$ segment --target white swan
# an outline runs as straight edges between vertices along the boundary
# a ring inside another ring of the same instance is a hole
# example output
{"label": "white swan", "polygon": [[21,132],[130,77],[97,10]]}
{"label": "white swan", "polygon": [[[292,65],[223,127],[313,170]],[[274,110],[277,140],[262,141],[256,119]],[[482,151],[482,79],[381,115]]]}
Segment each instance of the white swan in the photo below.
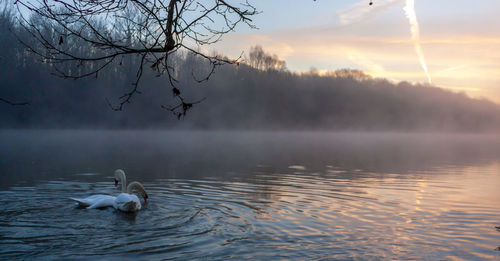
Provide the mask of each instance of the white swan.
{"label": "white swan", "polygon": [[102,208],[114,206],[116,198],[116,197],[108,195],[94,195],[84,198],[70,198],[73,200],[77,202],[78,207],[84,207],[88,209]]}
{"label": "white swan", "polygon": [[108,195],[94,195],[84,198],[70,198],[77,202],[78,207],[84,207],[88,209],[102,208],[109,207],[113,207],[118,210],[126,212],[134,212],[140,210],[142,206],[139,199],[136,195],[130,193],[135,190],[143,197],[145,202],[147,202],[148,196],[146,192],[144,187],[138,182],[132,182],[126,187],[126,177],[124,171],[119,169],[114,172],[115,178],[115,187],[120,180],[122,183],[122,192],[116,197]]}
{"label": "white swan", "polygon": [[113,203],[113,207],[122,211],[127,212],[134,212],[140,210],[142,207],[141,203],[138,197],[134,194],[132,194],[132,190],[136,190],[140,196],[144,198],[144,202],[147,202],[148,197],[147,193],[142,185],[138,182],[131,182],[127,187],[126,182],[126,177],[124,171],[120,169],[117,169],[114,174],[115,178],[115,187],[120,180],[122,187],[122,193],[117,196]]}

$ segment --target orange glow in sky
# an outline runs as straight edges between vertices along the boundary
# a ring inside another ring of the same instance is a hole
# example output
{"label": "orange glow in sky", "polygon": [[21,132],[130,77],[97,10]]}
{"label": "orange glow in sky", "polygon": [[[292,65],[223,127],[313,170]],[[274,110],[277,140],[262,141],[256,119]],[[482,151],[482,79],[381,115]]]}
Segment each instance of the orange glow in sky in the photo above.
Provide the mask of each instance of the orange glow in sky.
{"label": "orange glow in sky", "polygon": [[331,71],[343,68],[350,68],[362,70],[374,77],[386,78],[393,81],[404,81],[426,83],[432,78],[432,84],[440,87],[462,92],[474,97],[485,97],[500,104],[500,20],[497,13],[500,8],[500,1],[480,0],[476,1],[460,0],[449,1],[415,0],[415,11],[419,24],[419,42],[429,74],[427,77],[421,62],[404,8],[407,3],[403,0],[375,0],[373,5],[369,7],[368,0],[322,1],[299,3],[287,10],[278,6],[285,4],[285,0],[266,1],[258,0],[252,2],[263,12],[255,20],[259,30],[241,30],[229,35],[214,48],[232,56],[237,56],[254,45],[261,45],[268,52],[274,53],[286,61],[290,70],[300,72],[308,71],[313,67],[320,71]]}

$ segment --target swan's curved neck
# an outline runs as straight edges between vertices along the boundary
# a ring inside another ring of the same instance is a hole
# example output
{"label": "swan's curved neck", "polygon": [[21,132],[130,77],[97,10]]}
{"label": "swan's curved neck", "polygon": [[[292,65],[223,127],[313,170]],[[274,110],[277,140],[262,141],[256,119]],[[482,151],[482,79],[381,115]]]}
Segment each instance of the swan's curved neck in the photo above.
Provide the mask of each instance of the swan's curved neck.
{"label": "swan's curved neck", "polygon": [[131,193],[133,189],[136,189],[143,197],[146,192],[144,188],[141,183],[137,182],[133,181],[135,182],[131,182],[127,187],[127,193]]}
{"label": "swan's curved neck", "polygon": [[119,174],[121,175],[119,175],[122,189],[121,188],[122,193],[125,193],[127,188],[127,187],[126,177],[124,173],[123,172]]}

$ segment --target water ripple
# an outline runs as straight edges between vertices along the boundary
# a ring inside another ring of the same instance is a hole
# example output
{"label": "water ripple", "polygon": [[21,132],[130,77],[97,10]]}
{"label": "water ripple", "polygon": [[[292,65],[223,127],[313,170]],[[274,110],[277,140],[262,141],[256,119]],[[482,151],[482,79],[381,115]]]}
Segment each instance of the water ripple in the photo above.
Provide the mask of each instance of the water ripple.
{"label": "water ripple", "polygon": [[[0,203],[3,207],[0,217],[0,259],[50,259],[57,258],[68,259],[77,258],[112,259],[136,258],[143,259],[203,259],[207,260],[284,258],[289,259],[452,259],[457,256],[470,259],[487,259],[500,258],[500,252],[494,250],[500,242],[500,234],[494,228],[500,216],[500,210],[492,205],[481,205],[471,199],[457,198],[456,192],[462,189],[462,184],[429,178],[401,176],[389,174],[381,178],[369,172],[357,171],[349,178],[344,178],[349,171],[308,174],[306,166],[291,168],[294,173],[257,173],[251,183],[210,179],[160,179],[145,183],[151,200],[137,214],[125,214],[112,209],[88,210],[75,208],[69,198],[101,193],[117,194],[110,181],[92,183],[60,180],[47,182],[31,187],[13,187],[0,193]],[[95,177],[92,173],[82,177]]]}

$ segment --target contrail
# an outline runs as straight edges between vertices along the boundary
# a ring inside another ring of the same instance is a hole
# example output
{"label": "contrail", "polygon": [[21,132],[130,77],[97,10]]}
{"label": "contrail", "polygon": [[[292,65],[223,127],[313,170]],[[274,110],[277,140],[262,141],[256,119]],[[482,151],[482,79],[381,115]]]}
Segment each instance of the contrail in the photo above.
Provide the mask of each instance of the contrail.
{"label": "contrail", "polygon": [[404,8],[404,10],[409,21],[412,37],[412,39],[415,45],[415,49],[417,54],[419,58],[420,63],[427,77],[429,83],[432,83],[432,81],[424,58],[423,51],[420,44],[420,39],[419,26],[416,15],[414,3],[416,1],[412,0],[406,0],[406,5]]}

